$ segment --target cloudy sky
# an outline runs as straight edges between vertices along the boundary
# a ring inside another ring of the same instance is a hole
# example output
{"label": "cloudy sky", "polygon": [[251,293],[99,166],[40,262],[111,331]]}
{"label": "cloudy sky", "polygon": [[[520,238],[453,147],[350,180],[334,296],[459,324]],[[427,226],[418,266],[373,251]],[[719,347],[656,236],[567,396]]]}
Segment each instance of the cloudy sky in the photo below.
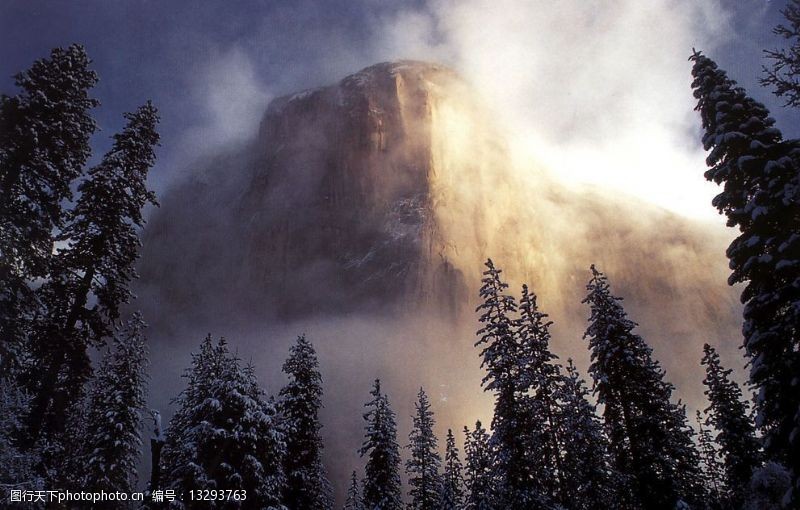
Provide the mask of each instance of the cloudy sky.
{"label": "cloudy sky", "polygon": [[498,0],[384,2],[376,0],[284,1],[169,1],[134,0],[50,2],[34,0],[1,0],[0,5],[0,91],[14,92],[12,75],[55,46],[78,42],[86,46],[101,79],[95,95],[103,102],[97,114],[102,130],[95,141],[99,153],[108,145],[108,136],[121,125],[121,114],[151,97],[162,111],[163,148],[151,184],[159,191],[187,171],[190,162],[215,148],[252,135],[267,102],[278,95],[332,82],[373,62],[402,58],[436,60],[453,66],[477,87],[507,127],[519,151],[541,162],[564,180],[597,184],[634,194],[687,215],[714,218],[707,201],[715,189],[701,180],[703,155],[698,140],[698,120],[692,109],[688,57],[693,47],[704,50],[757,98],[767,103],[788,137],[800,134],[797,112],[785,110],[758,82],[763,50],[781,44],[771,33],[785,2],[762,0],[572,0],[557,2]]}

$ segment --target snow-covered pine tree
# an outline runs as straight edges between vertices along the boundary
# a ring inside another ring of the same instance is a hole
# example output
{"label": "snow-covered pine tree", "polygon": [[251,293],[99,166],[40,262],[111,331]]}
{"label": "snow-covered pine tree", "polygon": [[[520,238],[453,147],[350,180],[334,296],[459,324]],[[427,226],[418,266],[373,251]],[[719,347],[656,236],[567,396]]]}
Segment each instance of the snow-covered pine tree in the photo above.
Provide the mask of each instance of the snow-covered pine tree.
{"label": "snow-covered pine tree", "polygon": [[725,187],[714,199],[712,204],[727,217],[729,226],[738,228],[741,233],[726,250],[733,271],[728,280],[730,284],[746,283],[740,299],[745,304],[743,330],[745,351],[750,360],[750,384],[759,391],[757,426],[763,431],[765,452],[768,458],[785,464],[791,470],[795,494],[791,497],[800,507],[800,393],[797,389],[797,375],[800,369],[800,276],[800,142],[784,140],[765,107],[751,98],[710,59],[696,51],[692,56],[694,81],[692,85],[704,128],[703,145],[708,150],[706,178]]}
{"label": "snow-covered pine tree", "polygon": [[704,425],[708,420],[707,413],[705,417],[699,410],[696,413],[696,419],[698,426],[698,445],[702,463],[702,478],[708,497],[708,506],[715,509],[721,505],[722,497],[724,470],[723,464],[720,459],[720,453],[718,448],[715,443],[712,431],[709,427]]}
{"label": "snow-covered pine tree", "polygon": [[323,442],[320,433],[321,426],[318,415],[322,404],[322,381],[317,356],[313,346],[302,334],[291,348],[289,356],[283,366],[283,372],[289,376],[289,383],[281,389],[278,405],[285,429],[287,453],[285,457],[284,467],[286,482],[283,503],[289,510],[327,510],[333,507],[332,489],[322,462]]}
{"label": "snow-covered pine tree", "polygon": [[509,285],[501,280],[502,270],[495,267],[490,258],[485,264],[487,268],[483,273],[482,282],[479,295],[483,302],[475,310],[481,314],[479,319],[482,325],[477,334],[479,338],[475,343],[475,347],[481,347],[481,368],[486,368],[486,374],[483,378],[482,383],[487,391],[503,392],[505,388],[516,389],[516,381],[519,373],[517,358],[519,351],[515,334],[513,314],[518,310],[514,297],[505,293]]}
{"label": "snow-covered pine tree", "polygon": [[416,411],[412,418],[413,425],[409,437],[409,443],[407,447],[410,451],[410,456],[406,463],[406,473],[408,477],[408,482],[411,487],[409,493],[411,500],[409,508],[415,510],[440,510],[441,506],[440,498],[442,489],[441,464],[441,458],[438,452],[437,440],[433,430],[435,424],[434,415],[430,408],[430,402],[423,388],[420,388],[415,406]]}
{"label": "snow-covered pine tree", "polygon": [[518,397],[522,410],[520,418],[523,426],[517,441],[524,445],[529,472],[523,475],[534,481],[531,488],[548,500],[565,502],[572,499],[571,494],[567,494],[561,463],[559,402],[558,397],[563,379],[556,355],[551,352],[549,328],[552,324],[547,315],[538,309],[536,294],[523,284],[519,308],[520,316],[515,325],[519,350],[517,358],[520,369],[517,385]]}
{"label": "snow-covered pine tree", "polygon": [[12,489],[31,490],[44,488],[44,481],[36,470],[40,455],[38,450],[20,448],[17,442],[22,425],[20,418],[30,399],[12,378],[0,377],[0,490],[5,496]]}
{"label": "snow-covered pine tree", "polygon": [[671,474],[675,480],[681,496],[679,502],[690,508],[699,506],[707,499],[700,469],[701,461],[695,438],[696,433],[689,423],[685,404],[679,400],[677,404],[670,407],[669,419],[664,423],[669,434],[667,443],[672,461],[672,469]]}
{"label": "snow-covered pine tree", "polygon": [[631,482],[620,492],[624,505],[642,509],[674,509],[678,502],[694,503],[699,496],[699,478],[697,457],[690,431],[686,425],[684,407],[670,403],[673,386],[664,380],[664,373],[660,366],[652,357],[652,350],[633,330],[637,324],[628,319],[619,299],[611,294],[607,278],[592,265],[592,277],[587,287],[588,295],[582,302],[590,304],[591,314],[584,338],[589,340],[592,362],[589,370],[594,380],[594,391],[600,404],[604,406],[603,416],[609,440],[614,469]]}
{"label": "snow-covered pine tree", "polygon": [[561,467],[566,488],[561,506],[573,510],[589,510],[596,508],[597,502],[603,501],[608,508],[614,508],[617,500],[615,489],[616,479],[610,468],[607,452],[608,442],[603,432],[602,424],[595,412],[595,406],[588,401],[589,392],[572,361],[568,359],[563,385],[560,390],[561,413],[561,441],[560,446],[564,453]]}
{"label": "snow-covered pine tree", "polygon": [[703,350],[704,354],[701,363],[705,368],[706,376],[703,382],[706,387],[705,393],[709,400],[707,425],[711,426],[717,431],[716,440],[720,447],[725,469],[725,492],[731,506],[735,508],[742,505],[745,491],[753,472],[760,464],[760,449],[753,426],[748,417],[749,412],[746,404],[743,400],[741,390],[736,382],[730,379],[731,370],[722,367],[718,353],[711,345],[705,344]]}
{"label": "snow-covered pine tree", "polygon": [[785,510],[792,507],[786,505],[785,497],[791,485],[791,478],[789,473],[781,464],[769,461],[755,471],[748,487],[747,496],[742,510]]}
{"label": "snow-covered pine tree", "polygon": [[464,427],[465,441],[465,466],[464,475],[466,494],[466,510],[490,510],[503,508],[495,503],[494,489],[495,477],[493,467],[493,454],[489,443],[490,438],[480,421],[476,421],[474,430],[470,431],[466,426]]}
{"label": "snow-covered pine tree", "polygon": [[514,298],[506,293],[507,285],[501,278],[501,272],[489,258],[482,279],[482,284],[479,294],[483,302],[477,309],[482,326],[477,333],[478,339],[474,346],[480,347],[481,365],[487,372],[482,381],[485,391],[492,391],[495,396],[494,413],[492,423],[491,450],[494,454],[493,464],[497,481],[497,504],[507,507],[532,508],[546,508],[544,493],[535,474],[536,466],[530,459],[538,453],[532,450],[537,442],[540,429],[529,421],[541,414],[527,395],[523,395],[520,376],[524,365],[524,354],[518,340],[515,315],[517,308]]}
{"label": "snow-covered pine tree", "polygon": [[441,510],[460,510],[464,508],[465,502],[465,495],[463,473],[463,466],[459,457],[459,451],[456,444],[452,429],[448,429],[446,440],[446,444],[444,466],[444,472],[442,484]]}
{"label": "snow-covered pine tree", "polygon": [[363,482],[362,499],[365,507],[369,510],[399,510],[403,508],[402,500],[400,475],[399,471],[401,462],[397,440],[395,415],[390,406],[387,396],[381,392],[380,380],[376,379],[371,394],[373,398],[364,406],[369,409],[364,415],[366,426],[365,439],[359,452],[362,457],[366,456],[365,476]]}
{"label": "snow-covered pine tree", "polygon": [[32,363],[27,377],[34,399],[28,421],[32,438],[38,437],[43,429],[57,436],[63,428],[70,406],[91,374],[91,365],[87,351],[89,346],[101,345],[112,332],[114,322],[118,320],[120,307],[131,299],[129,284],[136,275],[134,266],[140,244],[138,233],[144,222],[142,210],[147,203],[156,204],[155,195],[145,187],[147,175],[155,160],[154,149],[160,139],[155,127],[159,119],[155,108],[149,102],[132,113],[126,114],[127,124],[120,133],[114,135],[112,148],[79,186],[80,197],[58,239],[65,244],[53,261],[50,279],[40,288],[41,300],[46,308],[46,316],[35,329],[31,339]]}
{"label": "snow-covered pine tree", "polygon": [[772,65],[763,67],[764,77],[760,80],[762,85],[771,87],[776,96],[785,98],[786,106],[800,107],[800,0],[789,0],[785,9],[781,11],[784,17],[788,21],[788,25],[780,24],[773,29],[773,33],[792,43],[789,49],[765,50],[766,57],[772,61]]}
{"label": "snow-covered pine tree", "polygon": [[[192,367],[184,374],[188,381],[187,387],[176,400],[177,410],[170,422],[163,452],[163,486],[186,496],[192,490],[246,490],[246,501],[208,501],[204,508],[234,508],[283,509],[280,499],[284,488],[283,460],[286,450],[284,435],[277,427],[277,410],[265,397],[257,382],[252,366],[242,366],[240,360],[230,352],[224,338],[215,344],[210,335],[202,342],[199,353],[193,354]],[[173,502],[174,508],[184,508],[184,504]]]}
{"label": "snow-covered pine tree", "polygon": [[29,69],[14,76],[19,92],[15,97],[0,95],[0,372],[7,374],[19,368],[20,354],[30,323],[38,308],[30,284],[34,279],[47,277],[53,251],[54,233],[62,227],[65,214],[61,206],[72,198],[71,185],[80,175],[91,153],[89,141],[97,127],[89,112],[99,103],[88,94],[97,81],[97,75],[89,68],[90,62],[82,45],[72,45],[66,49],[54,48],[48,58],[37,60]]}
{"label": "snow-covered pine tree", "polygon": [[350,484],[347,491],[346,498],[343,508],[343,510],[365,510],[364,506],[361,499],[359,488],[359,484],[356,471],[353,471],[351,477]]}
{"label": "snow-covered pine tree", "polygon": [[141,413],[146,403],[145,391],[146,375],[146,353],[144,333],[145,324],[140,314],[136,312],[124,327],[115,332],[112,350],[106,353],[91,385],[85,435],[85,477],[81,487],[91,491],[115,491],[130,493],[136,488],[137,476],[137,467],[141,446]]}
{"label": "snow-covered pine tree", "polygon": [[88,418],[88,401],[87,392],[82,390],[78,399],[71,406],[62,432],[56,437],[43,436],[36,444],[27,443],[25,436],[21,436],[26,448],[39,454],[41,461],[37,467],[37,472],[43,477],[46,487],[58,487],[70,490],[80,490],[86,478],[86,433]]}

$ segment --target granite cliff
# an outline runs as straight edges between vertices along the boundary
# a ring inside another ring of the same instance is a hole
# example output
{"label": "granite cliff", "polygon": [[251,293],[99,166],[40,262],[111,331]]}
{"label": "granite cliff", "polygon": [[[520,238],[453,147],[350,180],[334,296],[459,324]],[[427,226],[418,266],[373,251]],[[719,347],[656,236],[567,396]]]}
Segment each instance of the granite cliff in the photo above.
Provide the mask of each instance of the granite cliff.
{"label": "granite cliff", "polygon": [[614,193],[562,184],[546,170],[512,161],[503,133],[479,97],[454,72],[441,65],[404,61],[373,65],[332,85],[278,98],[271,102],[252,141],[198,164],[188,179],[171,189],[145,231],[141,292],[148,320],[161,332],[182,323],[224,333],[263,320],[288,320],[359,313],[414,314],[421,309],[446,321],[463,315],[471,329],[482,263],[488,256],[505,269],[513,290],[522,282],[530,283],[558,324],[557,340],[579,346],[586,312],[580,303],[591,262],[610,275],[615,291],[627,297],[627,308],[656,349],[667,344],[676,361],[665,360],[666,367],[689,374],[683,354],[695,362],[703,341],[738,337],[738,304],[733,291],[726,286],[725,230],[719,226],[704,225]]}

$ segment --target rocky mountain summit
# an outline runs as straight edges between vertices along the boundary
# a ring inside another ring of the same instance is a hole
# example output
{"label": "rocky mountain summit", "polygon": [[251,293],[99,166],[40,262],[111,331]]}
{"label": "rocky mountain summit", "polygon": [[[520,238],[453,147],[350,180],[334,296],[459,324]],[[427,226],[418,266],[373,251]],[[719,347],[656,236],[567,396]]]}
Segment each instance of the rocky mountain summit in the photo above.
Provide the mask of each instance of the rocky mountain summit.
{"label": "rocky mountain summit", "polygon": [[[403,61],[378,64],[347,77],[334,86],[312,89],[273,100],[266,111],[255,142],[234,154],[224,154],[170,193],[148,229],[146,261],[157,260],[141,269],[146,282],[157,282],[172,303],[190,302],[208,291],[244,306],[256,299],[261,307],[267,299],[281,315],[436,301],[454,310],[466,290],[463,277],[441,249],[445,244],[435,220],[431,175],[435,172],[431,133],[435,105],[447,90],[467,90],[455,73],[445,67],[421,62]],[[171,279],[192,280],[188,289]]]}
{"label": "rocky mountain summit", "polygon": [[[378,64],[346,78],[334,86],[314,89],[274,100],[267,109],[258,138],[257,167],[240,202],[245,258],[256,262],[248,268],[248,280],[258,282],[284,296],[288,287],[299,285],[314,289],[323,284],[336,299],[327,305],[380,304],[396,300],[454,302],[464,286],[459,274],[440,250],[443,241],[434,219],[431,175],[434,171],[431,138],[432,119],[438,93],[462,84],[452,70],[418,61]],[[280,306],[289,312],[309,302],[304,295],[296,302],[283,299]]]}
{"label": "rocky mountain summit", "polygon": [[632,316],[643,321],[644,334],[652,333],[654,344],[682,339],[688,351],[706,339],[693,338],[697,331],[716,330],[720,337],[736,335],[738,302],[725,283],[724,232],[614,193],[566,186],[535,165],[524,169],[512,163],[501,129],[479,96],[452,70],[436,64],[402,61],[373,65],[332,85],[278,98],[271,102],[252,142],[197,165],[191,176],[164,196],[145,233],[141,294],[153,309],[145,311],[150,322],[169,324],[175,315],[203,324],[221,320],[245,324],[268,317],[292,319],[321,315],[426,310],[444,318],[472,312],[484,260],[492,256],[515,288],[522,281],[532,284],[568,336],[579,338],[586,317],[581,302],[590,263],[596,263],[613,278],[617,291],[628,298]]}

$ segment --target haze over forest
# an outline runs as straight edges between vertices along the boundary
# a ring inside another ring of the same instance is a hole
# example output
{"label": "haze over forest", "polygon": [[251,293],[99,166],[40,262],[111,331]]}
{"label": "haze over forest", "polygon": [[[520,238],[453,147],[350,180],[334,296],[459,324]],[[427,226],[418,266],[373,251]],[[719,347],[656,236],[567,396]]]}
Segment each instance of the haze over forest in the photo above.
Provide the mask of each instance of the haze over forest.
{"label": "haze over forest", "polygon": [[[61,359],[56,343],[37,340],[53,334],[34,319],[55,316],[60,294],[79,288],[77,275],[95,274],[84,266],[70,273],[69,263],[91,264],[91,249],[68,255],[92,224],[90,211],[109,203],[109,214],[136,209],[121,221],[142,243],[136,248],[126,232],[120,238],[130,265],[98,280],[124,282],[112,292],[93,287],[63,315],[74,330],[77,376],[31,382],[31,368],[20,362],[20,395],[7,405],[33,409],[22,412],[6,445],[42,455],[42,466],[59,455],[39,449],[39,436],[71,429],[67,402],[80,402],[89,417],[105,352],[126,352],[111,337],[146,338],[146,391],[142,456],[134,455],[138,480],[133,485],[143,490],[151,475],[150,410],[159,410],[169,439],[187,404],[187,373],[206,359],[240,359],[243,380],[253,377],[265,394],[251,397],[276,423],[286,418],[289,404],[282,404],[295,376],[287,359],[319,359],[321,461],[338,508],[347,498],[353,470],[361,491],[369,488],[364,413],[381,407],[387,395],[396,418],[403,465],[414,456],[423,386],[443,462],[448,428],[457,433],[454,445],[466,453],[462,429],[481,420],[501,452],[503,371],[474,343],[505,316],[514,332],[507,335],[524,346],[526,335],[547,334],[546,344],[558,360],[560,389],[585,379],[587,394],[577,386],[570,398],[605,412],[602,379],[590,365],[599,356],[590,331],[607,281],[636,325],[631,348],[663,383],[652,383],[664,393],[664,415],[698,428],[695,413],[708,407],[708,363],[700,364],[706,343],[729,370],[750,424],[752,392],[774,383],[753,381],[744,356],[741,293],[753,276],[728,285],[731,268],[726,250],[746,224],[734,222],[736,208],[710,205],[723,188],[706,180],[708,150],[726,142],[709,113],[728,112],[715,95],[703,91],[714,61],[766,108],[753,113],[764,125],[751,136],[772,137],[772,123],[783,133],[770,157],[792,173],[793,138],[800,133],[796,109],[759,82],[770,63],[762,51],[790,44],[771,32],[785,22],[782,1],[414,2],[383,5],[371,1],[229,5],[76,2],[58,11],[46,2],[4,2],[0,7],[0,89],[10,106],[22,89],[12,77],[60,46],[99,77],[89,106],[99,130],[85,128],[85,153],[74,161],[75,176],[55,195],[59,218],[39,234],[49,249],[4,247],[38,311],[7,313],[8,345],[20,335],[20,359]],[[108,169],[128,155],[125,136],[146,148],[131,165],[141,170],[132,183],[125,181],[133,205],[115,208],[99,191],[92,203],[89,168]],[[554,322],[527,334],[522,315],[488,305],[487,279],[510,284],[498,292],[522,305],[529,286],[535,305]],[[3,171],[15,168],[24,117],[5,113]],[[708,481],[675,483],[663,497],[703,508]],[[569,498],[563,486],[536,489],[547,497],[510,503],[520,508],[555,508]],[[795,468],[778,453],[753,446],[751,472],[771,460],[795,484]],[[636,509],[636,489],[608,480],[619,500]],[[181,455],[173,432],[165,447],[166,472]],[[790,426],[746,424],[748,439]],[[417,502],[419,494],[409,494],[414,468],[402,473],[402,498]],[[9,232],[25,231],[23,213],[7,212]],[[781,216],[769,224],[788,236],[796,226]],[[117,324],[139,311],[147,328],[138,330],[138,318],[115,334]],[[718,496],[729,505],[744,505],[745,494]],[[54,380],[72,381],[77,393],[59,389]],[[602,441],[615,442],[608,420]],[[39,270],[24,254],[44,260]]]}

